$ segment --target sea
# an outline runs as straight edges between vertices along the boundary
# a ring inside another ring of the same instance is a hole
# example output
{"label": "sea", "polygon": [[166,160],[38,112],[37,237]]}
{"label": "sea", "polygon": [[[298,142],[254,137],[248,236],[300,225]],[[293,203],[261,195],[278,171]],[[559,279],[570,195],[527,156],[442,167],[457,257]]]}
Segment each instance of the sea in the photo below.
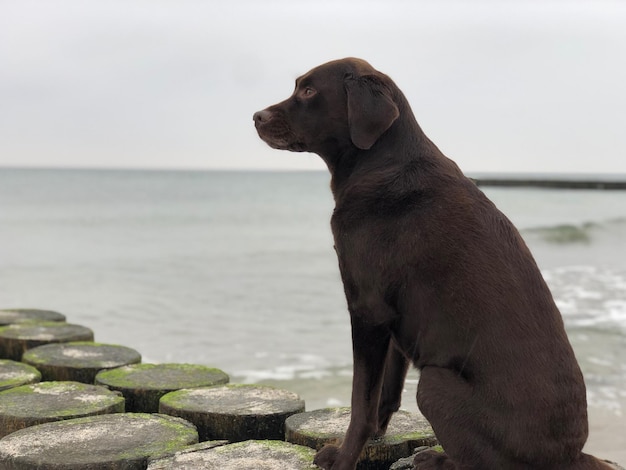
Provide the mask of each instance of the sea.
{"label": "sea", "polygon": [[[98,342],[126,345],[140,351],[144,362],[205,364],[220,368],[238,383],[264,383],[295,391],[306,401],[307,409],[350,405],[351,375],[350,327],[329,226],[333,205],[327,172],[86,170],[0,169],[0,308],[38,308],[62,312],[69,322],[91,327]],[[561,311],[570,339],[586,379],[591,430],[588,451],[626,463],[626,191],[484,186],[480,189],[515,223],[531,249]],[[404,409],[414,410],[418,374],[414,370],[407,379],[403,401]]]}

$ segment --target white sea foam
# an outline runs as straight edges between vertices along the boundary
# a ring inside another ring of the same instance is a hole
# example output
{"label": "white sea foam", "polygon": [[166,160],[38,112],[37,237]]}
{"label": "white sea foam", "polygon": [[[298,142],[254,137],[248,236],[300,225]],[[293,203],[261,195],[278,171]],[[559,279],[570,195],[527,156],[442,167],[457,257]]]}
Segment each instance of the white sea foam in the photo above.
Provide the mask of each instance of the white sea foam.
{"label": "white sea foam", "polygon": [[626,334],[626,269],[618,269],[594,266],[573,266],[544,270],[543,275],[551,289],[557,305],[564,316],[567,324],[580,327],[596,327],[614,330],[618,329]]}

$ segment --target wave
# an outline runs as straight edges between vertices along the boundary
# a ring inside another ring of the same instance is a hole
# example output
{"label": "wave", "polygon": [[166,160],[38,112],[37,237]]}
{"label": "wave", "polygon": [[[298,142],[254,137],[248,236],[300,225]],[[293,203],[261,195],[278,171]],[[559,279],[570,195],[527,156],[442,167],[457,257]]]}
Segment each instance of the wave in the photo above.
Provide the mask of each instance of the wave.
{"label": "wave", "polygon": [[610,235],[617,235],[622,239],[626,239],[626,217],[621,217],[599,222],[585,222],[577,224],[560,224],[552,226],[546,226],[526,228],[521,230],[523,236],[541,240],[553,244],[589,244],[595,241],[599,237],[605,234]]}

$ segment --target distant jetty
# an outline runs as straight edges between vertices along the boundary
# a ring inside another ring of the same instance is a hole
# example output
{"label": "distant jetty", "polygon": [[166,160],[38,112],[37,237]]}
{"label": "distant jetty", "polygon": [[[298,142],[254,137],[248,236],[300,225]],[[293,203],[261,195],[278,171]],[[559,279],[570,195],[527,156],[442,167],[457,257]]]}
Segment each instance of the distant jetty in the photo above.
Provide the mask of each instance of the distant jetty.
{"label": "distant jetty", "polygon": [[471,174],[467,175],[479,186],[514,187],[529,187],[542,188],[565,189],[604,190],[626,190],[626,174],[604,175],[564,174],[527,174],[517,173]]}

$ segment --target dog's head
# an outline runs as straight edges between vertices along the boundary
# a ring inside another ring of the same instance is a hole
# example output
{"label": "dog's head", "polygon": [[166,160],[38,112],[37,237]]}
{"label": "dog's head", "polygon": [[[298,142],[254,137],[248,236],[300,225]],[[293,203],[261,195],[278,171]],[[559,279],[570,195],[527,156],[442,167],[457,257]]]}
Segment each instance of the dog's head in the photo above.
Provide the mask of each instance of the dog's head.
{"label": "dog's head", "polygon": [[394,100],[395,86],[387,76],[377,71],[364,60],[348,58],[320,65],[297,79],[294,93],[286,100],[256,113],[253,117],[258,134],[271,147],[285,150],[314,152],[323,156],[346,150],[351,147],[363,150],[369,150],[391,126],[400,114],[398,106]]}

